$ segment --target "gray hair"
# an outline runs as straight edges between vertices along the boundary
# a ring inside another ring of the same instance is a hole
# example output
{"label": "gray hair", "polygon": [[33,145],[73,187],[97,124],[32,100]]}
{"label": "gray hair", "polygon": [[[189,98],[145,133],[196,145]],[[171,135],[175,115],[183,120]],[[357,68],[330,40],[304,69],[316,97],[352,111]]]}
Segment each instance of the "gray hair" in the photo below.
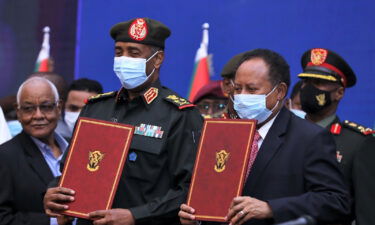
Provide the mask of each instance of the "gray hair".
{"label": "gray hair", "polygon": [[25,85],[29,83],[36,82],[38,81],[47,83],[50,87],[54,95],[56,103],[59,99],[59,95],[57,89],[54,84],[45,78],[41,77],[31,77],[22,83],[19,88],[17,94],[17,104],[19,108],[20,102],[21,93]]}

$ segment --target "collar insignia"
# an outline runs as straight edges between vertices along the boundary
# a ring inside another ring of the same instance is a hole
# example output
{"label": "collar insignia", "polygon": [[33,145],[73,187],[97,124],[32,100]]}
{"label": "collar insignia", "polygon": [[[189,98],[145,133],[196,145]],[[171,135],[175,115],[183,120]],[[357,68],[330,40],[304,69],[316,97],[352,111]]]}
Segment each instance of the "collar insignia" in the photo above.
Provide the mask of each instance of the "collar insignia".
{"label": "collar insignia", "polygon": [[331,133],[337,135],[341,133],[341,128],[343,127],[341,127],[340,123],[334,123],[336,124],[332,124],[330,130]]}
{"label": "collar insignia", "polygon": [[145,92],[143,96],[144,96],[144,98],[147,103],[148,104],[149,104],[155,100],[158,95],[158,89],[154,87],[149,88],[146,92]]}
{"label": "collar insignia", "polygon": [[311,62],[315,65],[320,65],[324,63],[327,57],[328,52],[326,51],[328,50],[318,48],[316,49],[312,49],[311,52]]}

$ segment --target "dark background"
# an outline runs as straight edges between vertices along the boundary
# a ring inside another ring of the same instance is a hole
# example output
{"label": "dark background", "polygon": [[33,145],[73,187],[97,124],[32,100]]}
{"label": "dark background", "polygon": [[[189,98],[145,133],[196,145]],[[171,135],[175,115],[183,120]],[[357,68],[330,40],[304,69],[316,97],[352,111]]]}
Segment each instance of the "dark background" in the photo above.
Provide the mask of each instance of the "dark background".
{"label": "dark background", "polygon": [[35,67],[35,63],[41,47],[43,36],[42,28],[48,25],[51,29],[50,43],[51,45],[51,55],[54,61],[55,71],[62,76],[69,82],[74,78],[75,49],[77,13],[77,0],[0,0],[0,76],[1,80],[0,85],[0,97],[15,94],[19,86],[29,74],[33,72]]}

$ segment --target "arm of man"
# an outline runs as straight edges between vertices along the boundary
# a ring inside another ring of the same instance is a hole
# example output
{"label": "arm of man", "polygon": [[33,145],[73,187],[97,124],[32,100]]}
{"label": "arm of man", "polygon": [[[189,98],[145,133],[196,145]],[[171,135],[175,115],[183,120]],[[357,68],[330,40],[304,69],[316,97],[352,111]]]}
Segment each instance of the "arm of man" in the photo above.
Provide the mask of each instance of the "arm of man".
{"label": "arm of man", "polygon": [[9,168],[11,168],[6,164],[14,162],[1,156],[0,157],[0,175],[1,179],[0,198],[0,224],[14,225],[31,224],[49,225],[50,221],[49,217],[45,214],[41,212],[40,213],[36,212],[26,212],[18,211],[15,207],[15,198],[13,183],[12,173]]}
{"label": "arm of man", "polygon": [[313,137],[312,137],[307,149],[305,150],[304,165],[304,180],[306,192],[302,195],[268,200],[268,204],[270,205],[275,221],[283,221],[303,215],[310,215],[319,222],[329,223],[346,220],[350,213],[350,209],[351,201],[348,189],[346,185],[342,174],[338,167],[336,159],[336,149],[334,141],[330,134],[327,131],[323,130]]}

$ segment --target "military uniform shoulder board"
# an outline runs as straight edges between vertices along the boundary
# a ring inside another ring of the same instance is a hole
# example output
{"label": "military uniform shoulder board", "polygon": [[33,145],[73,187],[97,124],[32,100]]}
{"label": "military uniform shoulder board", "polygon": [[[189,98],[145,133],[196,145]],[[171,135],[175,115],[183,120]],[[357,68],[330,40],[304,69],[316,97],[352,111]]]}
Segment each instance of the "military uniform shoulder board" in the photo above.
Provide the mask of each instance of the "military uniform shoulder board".
{"label": "military uniform shoulder board", "polygon": [[370,128],[365,127],[350,121],[346,120],[345,120],[343,124],[343,126],[344,126],[351,129],[364,135],[367,135],[375,133],[375,131]]}
{"label": "military uniform shoulder board", "polygon": [[195,105],[191,103],[187,100],[183,98],[179,97],[175,95],[168,95],[168,96],[164,98],[167,101],[172,103],[178,107],[180,109],[182,109],[190,107],[194,107]]}
{"label": "military uniform shoulder board", "polygon": [[116,92],[112,91],[113,92],[109,92],[101,94],[96,95],[88,98],[85,102],[86,104],[96,102],[96,101],[111,97],[116,95]]}

